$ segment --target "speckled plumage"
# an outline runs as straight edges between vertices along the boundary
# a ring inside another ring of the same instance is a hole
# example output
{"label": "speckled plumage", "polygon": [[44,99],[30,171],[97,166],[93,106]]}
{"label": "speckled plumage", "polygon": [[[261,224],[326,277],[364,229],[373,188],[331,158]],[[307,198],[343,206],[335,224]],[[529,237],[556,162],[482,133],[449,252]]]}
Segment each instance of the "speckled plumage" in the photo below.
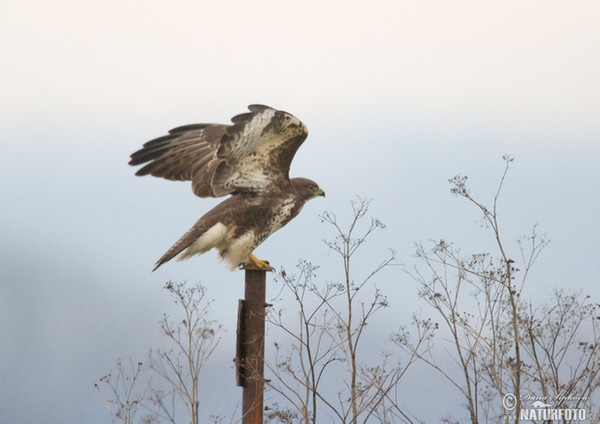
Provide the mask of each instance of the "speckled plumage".
{"label": "speckled plumage", "polygon": [[211,124],[194,124],[175,128],[167,135],[147,142],[142,149],[132,154],[130,165],[145,164],[135,175],[151,175],[173,180],[191,180],[194,193],[201,197],[231,196],[201,217],[156,263],[155,269],[177,255],[180,260],[215,248],[232,270],[242,263],[247,263],[254,249],[274,232],[284,226],[299,213],[306,201],[325,193],[313,181],[303,178],[289,179],[289,168],[295,153],[308,135],[305,125],[291,114],[261,105],[251,105],[248,112],[232,118],[233,125]]}

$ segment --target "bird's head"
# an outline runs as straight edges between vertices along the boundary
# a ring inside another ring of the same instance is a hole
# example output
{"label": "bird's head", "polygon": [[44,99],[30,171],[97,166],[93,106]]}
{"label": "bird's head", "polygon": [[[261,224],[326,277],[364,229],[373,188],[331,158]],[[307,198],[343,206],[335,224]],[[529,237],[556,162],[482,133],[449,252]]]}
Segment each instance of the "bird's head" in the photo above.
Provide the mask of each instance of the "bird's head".
{"label": "bird's head", "polygon": [[320,188],[318,184],[313,181],[309,179],[303,178],[294,178],[290,180],[292,184],[296,189],[299,195],[306,201],[316,197],[321,196],[325,197],[325,192]]}

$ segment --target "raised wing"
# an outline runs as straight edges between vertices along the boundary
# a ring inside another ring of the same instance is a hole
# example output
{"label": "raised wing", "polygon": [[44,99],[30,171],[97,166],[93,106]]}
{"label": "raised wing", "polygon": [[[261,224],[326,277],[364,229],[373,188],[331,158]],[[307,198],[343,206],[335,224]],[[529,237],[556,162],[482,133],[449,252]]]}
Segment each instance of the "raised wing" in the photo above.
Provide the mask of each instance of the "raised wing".
{"label": "raised wing", "polygon": [[207,197],[212,195],[209,189],[214,168],[209,171],[209,162],[215,158],[223,137],[227,132],[229,125],[213,124],[192,124],[170,130],[168,135],[146,142],[141,149],[131,155],[130,166],[148,163],[136,172],[137,176],[150,175],[171,180],[178,180],[182,181],[191,180],[194,192],[201,197]]}
{"label": "raised wing", "polygon": [[232,118],[233,125],[208,124],[195,124],[173,129],[167,135],[148,142],[138,151],[131,155],[130,165],[137,165],[149,162],[136,173],[136,175],[151,175],[173,180],[191,180],[194,193],[201,197],[218,197],[235,192],[265,192],[282,183],[289,184],[289,168],[296,151],[309,134],[303,123],[290,114],[262,105],[250,105],[248,113],[238,115]]}

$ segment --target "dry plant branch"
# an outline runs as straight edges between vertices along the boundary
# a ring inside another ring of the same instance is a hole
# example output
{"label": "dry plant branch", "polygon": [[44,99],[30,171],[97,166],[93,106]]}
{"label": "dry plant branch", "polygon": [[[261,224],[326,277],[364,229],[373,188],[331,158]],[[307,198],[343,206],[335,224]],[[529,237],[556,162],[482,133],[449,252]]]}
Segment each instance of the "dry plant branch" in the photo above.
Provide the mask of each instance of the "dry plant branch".
{"label": "dry plant branch", "polygon": [[[514,158],[504,155],[505,167],[490,208],[472,196],[466,184],[467,177],[457,176],[450,180],[452,193],[464,198],[482,212],[484,227],[491,230],[496,246],[497,260],[489,253],[465,255],[450,243],[441,240],[428,250],[421,244],[417,245],[416,254],[422,266],[405,270],[420,286],[419,295],[436,313],[442,323],[440,328],[447,334],[445,355],[451,355],[460,375],[438,362],[439,348],[429,344],[422,352],[421,346],[403,335],[395,340],[402,349],[415,355],[446,378],[464,396],[471,423],[493,420],[500,422],[519,422],[521,408],[528,405],[525,399],[533,393],[548,399],[565,399],[565,395],[577,394],[577,405],[592,408],[591,395],[598,386],[599,342],[594,319],[598,306],[591,303],[587,297],[555,291],[551,303],[536,307],[523,299],[523,291],[533,266],[549,242],[534,226],[530,235],[522,237],[517,242],[517,254],[510,254],[500,227],[499,198]],[[415,326],[434,340],[440,331],[432,318],[415,319]],[[514,411],[503,410],[501,400],[507,394],[514,395],[517,400]],[[590,338],[584,327],[592,330]],[[557,401],[556,407],[564,405]]]}
{"label": "dry plant branch", "polygon": [[[362,348],[368,325],[379,311],[389,307],[388,299],[382,292],[371,284],[384,269],[396,265],[396,253],[390,250],[390,254],[359,279],[353,265],[360,250],[376,230],[384,228],[384,224],[375,218],[364,224],[370,201],[359,198],[352,203],[352,216],[347,226],[340,223],[335,213],[327,212],[322,215],[322,220],[334,229],[334,237],[324,242],[339,257],[342,271],[340,280],[328,282],[321,286],[315,282],[317,267],[304,260],[297,265],[298,275],[292,275],[282,272],[278,282],[283,283],[282,293],[291,292],[299,311],[297,325],[292,325],[285,311],[270,311],[269,320],[270,324],[292,339],[292,346],[277,343],[275,359],[268,366],[274,377],[270,387],[281,394],[302,415],[292,422],[315,423],[319,416],[317,411],[324,407],[339,423],[353,423],[364,422],[382,416],[398,418],[401,422],[410,422],[409,415],[403,412],[397,402],[395,395],[399,381],[413,360],[401,365],[398,359],[384,353],[380,362],[374,364],[361,355]],[[279,408],[289,418],[289,409]],[[337,388],[330,387],[333,381],[338,381]],[[326,378],[328,382],[327,388],[322,385]]]}

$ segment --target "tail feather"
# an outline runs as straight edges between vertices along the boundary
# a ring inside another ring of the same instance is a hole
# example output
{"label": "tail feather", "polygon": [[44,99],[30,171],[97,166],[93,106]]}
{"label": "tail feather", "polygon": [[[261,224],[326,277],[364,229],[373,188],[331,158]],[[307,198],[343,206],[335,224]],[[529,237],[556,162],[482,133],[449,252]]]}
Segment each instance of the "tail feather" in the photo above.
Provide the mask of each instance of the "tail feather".
{"label": "tail feather", "polygon": [[156,263],[153,272],[163,264],[169,261],[179,254],[178,260],[183,260],[197,254],[202,254],[213,248],[218,246],[223,243],[227,235],[228,230],[226,226],[220,222],[206,228],[202,219],[201,219],[176,242]]}

